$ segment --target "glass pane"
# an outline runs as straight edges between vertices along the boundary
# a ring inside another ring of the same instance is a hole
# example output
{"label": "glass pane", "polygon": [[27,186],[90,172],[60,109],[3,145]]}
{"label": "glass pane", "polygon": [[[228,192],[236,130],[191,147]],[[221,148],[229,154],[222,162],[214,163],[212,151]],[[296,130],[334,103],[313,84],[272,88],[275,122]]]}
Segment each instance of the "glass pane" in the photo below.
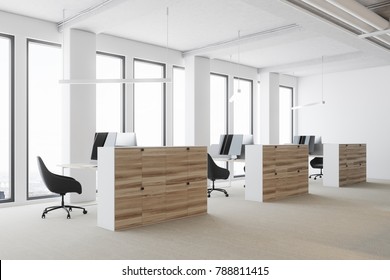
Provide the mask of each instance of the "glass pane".
{"label": "glass pane", "polygon": [[[252,81],[244,80],[236,78],[234,80],[234,94],[235,94],[233,107],[234,121],[234,134],[252,134]],[[234,176],[244,175],[244,162],[234,162]]]}
{"label": "glass pane", "polygon": [[28,176],[28,194],[29,198],[51,194],[43,183],[40,176],[37,165],[37,156],[41,156],[49,170],[55,173],[60,173],[61,169],[56,165],[61,162],[61,132],[61,102],[61,94],[62,90],[58,81],[62,76],[62,52],[60,47],[41,43],[29,42],[28,63],[28,154],[29,159]]}
{"label": "glass pane", "polygon": [[173,67],[173,72],[173,145],[177,146],[181,146],[185,145],[185,70],[182,68]]}
{"label": "glass pane", "polygon": [[227,76],[224,76],[212,74],[210,76],[210,144],[218,144],[220,140],[220,134],[227,134],[227,128],[226,124],[227,118]]}
{"label": "glass pane", "polygon": [[[163,110],[163,103],[164,83],[134,83],[134,129],[137,136],[137,144],[140,146],[161,146],[164,144],[163,139],[164,117]],[[134,63],[134,78],[164,78],[164,66],[154,63],[135,60]]]}
{"label": "glass pane", "polygon": [[10,171],[10,131],[10,96],[11,86],[10,82],[11,74],[11,67],[10,63],[11,59],[11,40],[4,37],[0,37],[0,130],[2,133],[0,140],[0,200],[6,200],[11,198]]}
{"label": "glass pane", "polygon": [[[101,132],[121,132],[121,99],[123,84],[98,84],[96,87],[96,131]],[[123,59],[118,57],[101,54],[97,54],[96,69],[96,77],[99,79],[121,79],[123,76]]]}
{"label": "glass pane", "polygon": [[285,144],[292,143],[292,134],[293,122],[292,118],[293,114],[291,108],[292,106],[293,90],[292,88],[280,87],[279,90],[279,144]]}

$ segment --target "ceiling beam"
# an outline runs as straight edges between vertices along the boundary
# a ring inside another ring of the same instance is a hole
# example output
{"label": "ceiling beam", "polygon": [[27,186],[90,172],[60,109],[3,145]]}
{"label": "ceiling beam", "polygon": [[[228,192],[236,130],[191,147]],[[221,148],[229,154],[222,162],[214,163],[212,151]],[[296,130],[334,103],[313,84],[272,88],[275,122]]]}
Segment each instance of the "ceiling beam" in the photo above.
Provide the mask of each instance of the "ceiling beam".
{"label": "ceiling beam", "polygon": [[64,29],[69,28],[82,21],[92,17],[97,14],[105,11],[128,0],[106,0],[101,3],[96,5],[95,5],[83,10],[75,15],[68,18],[63,18],[65,19],[57,23],[57,27],[59,32],[62,32]]}
{"label": "ceiling beam", "polygon": [[281,35],[286,32],[289,32],[301,28],[299,25],[294,23],[295,24],[291,24],[274,28],[268,30],[264,30],[256,33],[249,34],[232,39],[228,40],[221,41],[201,47],[183,52],[183,56],[200,55],[207,53],[205,52],[210,52],[218,50],[224,48],[235,46],[242,43],[246,43],[258,40],[262,37],[271,36],[269,37]]}

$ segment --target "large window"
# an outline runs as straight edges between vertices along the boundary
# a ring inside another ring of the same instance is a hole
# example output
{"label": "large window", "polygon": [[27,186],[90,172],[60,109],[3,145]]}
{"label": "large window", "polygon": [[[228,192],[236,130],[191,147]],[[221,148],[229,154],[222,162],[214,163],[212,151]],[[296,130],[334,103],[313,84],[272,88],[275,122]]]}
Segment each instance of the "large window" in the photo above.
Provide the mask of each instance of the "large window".
{"label": "large window", "polygon": [[[124,84],[113,84],[110,83],[106,84],[98,84],[96,87],[96,131],[101,132],[119,132],[124,131],[124,111],[123,107],[124,101]],[[124,65],[125,57],[98,52],[97,54],[96,67],[96,77],[99,79],[119,79],[124,78]]]}
{"label": "large window", "polygon": [[[134,83],[134,130],[137,136],[137,144],[141,146],[165,146],[165,83]],[[134,62],[134,78],[165,78],[165,65],[153,62],[135,59]]]}
{"label": "large window", "polygon": [[228,77],[223,75],[215,74],[212,73],[210,76],[210,144],[218,144],[220,139],[220,134],[226,134],[228,130],[227,127],[227,103]]}
{"label": "large window", "polygon": [[43,183],[38,170],[37,163],[37,156],[41,156],[43,160],[50,170],[57,173],[61,171],[57,165],[61,160],[61,141],[62,137],[61,120],[61,94],[62,90],[58,81],[62,76],[62,53],[60,45],[33,40],[28,40],[28,107],[28,199],[44,197],[52,195],[47,189]]}
{"label": "large window", "polygon": [[0,203],[14,200],[13,189],[13,113],[13,71],[14,65],[13,46],[14,42],[12,36],[4,35],[0,34],[0,130],[2,134],[0,138]]}
{"label": "large window", "polygon": [[[252,114],[253,92],[252,88],[253,84],[253,81],[240,78],[234,78],[234,92],[233,117],[234,119],[233,124],[233,128],[234,134],[238,134],[249,135],[253,134],[253,119]],[[240,162],[234,162],[234,176],[244,176],[244,163]]]}
{"label": "large window", "polygon": [[173,67],[173,145],[177,146],[181,146],[185,145],[185,132],[186,134],[185,127],[186,129],[185,118],[186,120],[185,111],[185,69],[180,67]]}
{"label": "large window", "polygon": [[293,125],[293,113],[291,109],[293,104],[293,88],[287,87],[279,87],[279,143],[281,144],[292,143]]}

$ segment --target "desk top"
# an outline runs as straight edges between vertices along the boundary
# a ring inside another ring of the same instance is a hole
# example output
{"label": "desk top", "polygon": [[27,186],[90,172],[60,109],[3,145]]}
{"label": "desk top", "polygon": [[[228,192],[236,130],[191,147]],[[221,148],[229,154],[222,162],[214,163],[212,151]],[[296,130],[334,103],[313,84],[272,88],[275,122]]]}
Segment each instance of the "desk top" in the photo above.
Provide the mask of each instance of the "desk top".
{"label": "desk top", "polygon": [[58,164],[59,167],[66,168],[83,169],[97,169],[97,163],[70,163],[68,164]]}

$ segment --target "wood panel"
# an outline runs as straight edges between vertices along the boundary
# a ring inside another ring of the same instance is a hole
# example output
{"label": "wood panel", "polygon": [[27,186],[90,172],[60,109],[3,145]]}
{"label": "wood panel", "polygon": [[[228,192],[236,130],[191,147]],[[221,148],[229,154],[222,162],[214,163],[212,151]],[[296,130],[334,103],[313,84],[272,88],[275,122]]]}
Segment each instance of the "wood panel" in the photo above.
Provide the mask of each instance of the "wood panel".
{"label": "wood panel", "polygon": [[115,228],[122,229],[131,226],[138,226],[142,224],[142,170],[141,151],[134,149],[116,149],[115,152],[116,163],[115,174]]}
{"label": "wood panel", "polygon": [[306,145],[263,145],[263,201],[270,201],[279,199],[290,196],[301,194],[308,193],[308,161],[307,163],[308,150]]}
{"label": "wood panel", "polygon": [[186,147],[138,148],[125,148],[115,149],[115,230],[157,223],[163,221],[207,213],[207,149],[203,147]]}
{"label": "wood panel", "polygon": [[339,144],[339,186],[344,186],[358,183],[362,182],[366,182],[366,144]]}

